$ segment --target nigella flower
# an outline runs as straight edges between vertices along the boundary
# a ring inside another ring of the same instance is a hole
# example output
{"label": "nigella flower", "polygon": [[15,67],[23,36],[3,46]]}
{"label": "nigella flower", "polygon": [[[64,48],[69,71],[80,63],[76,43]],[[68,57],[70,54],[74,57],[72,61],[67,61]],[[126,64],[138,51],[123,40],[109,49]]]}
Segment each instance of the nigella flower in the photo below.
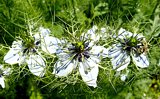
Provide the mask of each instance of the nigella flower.
{"label": "nigella flower", "polygon": [[1,84],[2,88],[5,88],[5,76],[8,76],[11,72],[11,68],[4,68],[1,64],[0,67],[0,86]]}
{"label": "nigella flower", "polygon": [[108,53],[108,57],[112,58],[111,59],[112,65],[113,65],[113,69],[117,69],[117,71],[120,71],[126,68],[127,68],[127,67],[130,63],[132,57],[132,59],[134,64],[139,67],[142,68],[148,67],[149,66],[149,62],[146,54],[147,50],[147,43],[144,37],[145,36],[143,36],[139,34],[134,34],[130,32],[126,31],[126,30],[121,28],[119,31],[117,39],[118,43],[117,44],[113,44],[112,47],[109,48]]}
{"label": "nigella flower", "polygon": [[[58,77],[66,76],[71,73],[74,69],[78,68],[79,70],[79,72],[83,80],[87,85],[95,87],[97,86],[97,82],[96,84],[99,69],[98,68],[100,60],[100,58],[106,57],[106,54],[109,52],[102,46],[98,46],[92,43],[96,42],[93,40],[99,40],[99,35],[97,39],[96,36],[94,36],[99,34],[96,34],[96,29],[98,29],[95,25],[92,29],[88,30],[89,31],[82,36],[81,36],[79,40],[74,42],[74,40],[72,43],[66,42],[65,46],[67,47],[57,50],[58,61],[56,62],[54,67],[53,74],[54,74]],[[87,38],[88,37],[90,38]]]}
{"label": "nigella flower", "polygon": [[58,38],[50,36],[49,37],[50,31],[49,29],[44,29],[42,26],[41,28],[40,26],[39,31],[41,31],[42,37],[43,39],[41,41],[41,49],[45,52],[51,54],[56,53],[57,49],[59,49],[60,46],[58,45],[64,41],[58,39]]}
{"label": "nigella flower", "polygon": [[5,62],[10,64],[13,65],[11,64],[16,64],[18,63],[20,65],[25,62],[29,65],[28,66],[29,69],[34,75],[42,77],[43,76],[45,72],[45,68],[46,66],[44,61],[46,60],[41,56],[40,52],[39,51],[41,47],[43,51],[49,51],[51,50],[46,47],[47,44],[50,44],[50,42],[47,42],[47,40],[50,36],[49,35],[50,32],[49,29],[45,29],[42,27],[40,27],[39,30],[39,32],[34,34],[32,32],[29,36],[22,39],[20,38],[19,40],[13,41],[12,46],[7,54],[5,55],[4,60]]}

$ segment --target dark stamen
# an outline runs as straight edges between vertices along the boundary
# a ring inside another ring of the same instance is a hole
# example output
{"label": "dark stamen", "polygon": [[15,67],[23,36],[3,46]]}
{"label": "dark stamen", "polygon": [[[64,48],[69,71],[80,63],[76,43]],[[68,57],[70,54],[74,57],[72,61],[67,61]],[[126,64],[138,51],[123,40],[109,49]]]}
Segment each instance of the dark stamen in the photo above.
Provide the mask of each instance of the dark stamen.
{"label": "dark stamen", "polygon": [[40,40],[35,43],[37,45],[39,45],[40,44]]}

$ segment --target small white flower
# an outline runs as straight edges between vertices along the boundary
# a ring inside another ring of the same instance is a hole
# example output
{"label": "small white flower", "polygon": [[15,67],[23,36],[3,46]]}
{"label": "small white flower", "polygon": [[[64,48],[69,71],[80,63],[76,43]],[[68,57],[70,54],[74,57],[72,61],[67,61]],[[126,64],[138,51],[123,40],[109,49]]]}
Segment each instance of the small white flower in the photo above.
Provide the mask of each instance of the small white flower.
{"label": "small white flower", "polygon": [[117,69],[117,71],[120,71],[126,68],[130,64],[131,58],[132,56],[133,63],[137,66],[143,68],[147,67],[149,66],[149,62],[147,57],[146,54],[147,48],[147,44],[145,39],[144,36],[143,36],[139,34],[134,34],[130,32],[126,31],[126,30],[121,28],[119,31],[117,39],[118,43],[117,44],[113,44],[112,47],[109,48],[108,53],[108,57],[112,58],[111,59],[112,65],[113,65],[113,69]]}
{"label": "small white flower", "polygon": [[122,74],[120,78],[122,81],[125,81],[127,77],[127,75],[126,74]]}
{"label": "small white flower", "polygon": [[[100,57],[105,58],[108,52],[107,49],[106,49],[102,46],[97,46],[94,44],[89,44],[94,42],[94,40],[99,40],[99,38],[100,37],[94,35],[97,35],[95,34],[96,26],[95,26],[92,28],[93,30],[90,29],[85,35],[82,41],[80,38],[80,40],[74,43],[66,43],[66,46],[69,48],[64,48],[60,50],[58,54],[57,52],[58,59],[59,58],[54,67],[55,67],[53,73],[54,74],[59,77],[64,76],[66,76],[71,73],[73,69],[79,68],[79,72],[84,82],[89,86],[97,87],[95,86],[97,86],[97,82],[96,84],[99,69],[98,68],[100,60]],[[88,37],[88,38],[85,37],[89,36]]]}
{"label": "small white flower", "polygon": [[[45,47],[47,46],[44,46],[48,44],[48,43],[47,39],[50,38],[49,35],[50,32],[49,29],[45,29],[42,27],[40,27],[39,30],[40,33],[37,33],[32,35],[31,34],[29,38],[17,40],[18,41],[13,41],[12,46],[9,51],[4,57],[4,61],[7,63],[12,64],[10,65],[15,64],[19,63],[18,64],[20,65],[24,63],[25,61],[28,65],[29,69],[34,75],[42,77],[43,75],[44,77],[45,66],[46,68],[44,60],[40,54],[39,51],[40,48],[45,51],[47,49],[50,51],[51,50]],[[53,46],[52,48],[54,49]]]}
{"label": "small white flower", "polygon": [[120,75],[120,77],[121,81],[125,81],[126,80],[129,73],[129,70],[126,70],[126,72]]}
{"label": "small white flower", "polygon": [[2,88],[5,88],[5,76],[8,76],[11,72],[11,68],[4,68],[1,64],[0,67],[0,86],[1,84]]}

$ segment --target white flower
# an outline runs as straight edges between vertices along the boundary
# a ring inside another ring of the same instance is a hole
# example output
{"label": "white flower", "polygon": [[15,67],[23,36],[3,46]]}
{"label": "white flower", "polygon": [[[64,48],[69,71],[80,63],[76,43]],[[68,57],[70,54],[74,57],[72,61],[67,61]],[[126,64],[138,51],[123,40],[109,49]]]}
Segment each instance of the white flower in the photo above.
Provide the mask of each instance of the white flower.
{"label": "white flower", "polygon": [[[73,69],[79,68],[79,72],[84,82],[89,86],[97,87],[95,86],[97,86],[97,82],[96,84],[99,69],[98,68],[100,60],[100,58],[102,58],[106,57],[107,53],[108,53],[107,49],[106,49],[102,46],[97,46],[94,44],[93,43],[94,40],[99,40],[99,38],[100,37],[96,36],[95,31],[95,26],[92,28],[93,30],[90,29],[85,35],[84,37],[90,36],[89,37],[91,38],[83,38],[83,40],[80,39],[79,41],[72,43],[68,43],[67,41],[66,46],[69,48],[64,48],[59,51],[59,53],[57,53],[58,58],[59,58],[54,67],[55,67],[53,73],[54,74],[59,77],[63,76],[67,76],[69,74],[73,71]],[[93,44],[90,44],[91,43]]]}
{"label": "white flower", "polygon": [[1,84],[2,88],[5,88],[5,76],[9,75],[11,72],[11,68],[3,68],[2,64],[1,66],[0,64],[0,86]]}
{"label": "white flower", "polygon": [[127,77],[127,75],[126,74],[122,74],[120,78],[122,81],[125,81]]}
{"label": "white flower", "polygon": [[40,27],[39,30],[41,32],[43,39],[41,41],[41,46],[42,50],[50,54],[56,53],[56,52],[59,48],[60,47],[59,44],[60,43],[64,42],[63,41],[58,39],[58,38],[50,36],[49,37],[50,31],[49,29],[46,29],[42,27]]}
{"label": "white flower", "polygon": [[113,69],[117,69],[117,71],[120,71],[126,68],[130,64],[131,58],[132,56],[133,63],[137,66],[143,68],[147,67],[149,66],[149,62],[147,57],[146,54],[147,48],[147,44],[145,39],[144,36],[143,36],[139,34],[134,34],[130,32],[126,31],[126,30],[121,28],[119,31],[117,39],[118,43],[117,44],[113,44],[112,47],[109,48],[108,53],[108,57],[112,58],[111,59],[112,65],[113,65]]}
{"label": "white flower", "polygon": [[34,75],[42,77],[43,75],[44,77],[45,66],[46,68],[44,60],[40,54],[39,52],[40,46],[44,51],[45,47],[45,46],[47,42],[47,38],[49,38],[49,33],[50,33],[49,29],[45,29],[41,27],[40,26],[39,31],[40,33],[33,34],[33,36],[31,35],[27,38],[26,36],[26,38],[15,41],[13,41],[12,46],[9,51],[4,57],[4,61],[7,63],[12,64],[10,65],[15,64],[19,63],[18,64],[20,65],[24,63],[25,61],[28,65],[29,69]]}

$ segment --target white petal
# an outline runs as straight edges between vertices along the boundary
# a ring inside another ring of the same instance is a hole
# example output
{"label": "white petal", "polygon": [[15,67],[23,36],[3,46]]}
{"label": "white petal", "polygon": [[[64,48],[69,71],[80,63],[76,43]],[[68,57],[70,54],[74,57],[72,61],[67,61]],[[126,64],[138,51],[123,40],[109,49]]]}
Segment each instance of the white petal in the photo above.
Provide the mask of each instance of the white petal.
{"label": "white petal", "polygon": [[130,57],[129,56],[125,59],[124,60],[120,65],[121,66],[117,66],[120,67],[116,70],[119,71],[120,71],[126,68],[127,68],[127,67],[130,63]]}
{"label": "white petal", "polygon": [[98,28],[95,24],[92,28],[87,31],[87,34],[95,34],[95,32]]}
{"label": "white petal", "polygon": [[119,32],[118,33],[118,37],[119,39],[123,39],[127,37],[132,37],[133,35],[134,34],[130,32],[125,30],[126,29],[120,28]]}
{"label": "white petal", "polygon": [[149,62],[146,55],[144,54],[139,55],[133,54],[131,54],[134,64],[139,67],[144,68],[149,66]]}
{"label": "white petal", "polygon": [[41,46],[43,51],[50,53],[50,54],[55,53],[58,48],[59,48],[58,43],[60,43],[60,40],[57,38],[49,36],[47,36],[43,39],[45,40],[43,41]]}
{"label": "white petal", "polygon": [[74,68],[75,64],[69,60],[65,60],[67,61],[62,61],[64,62],[60,61],[56,62],[54,66],[53,74],[55,74],[55,75],[60,77],[65,76],[66,76],[71,73]]}
{"label": "white petal", "polygon": [[108,53],[108,49],[104,48],[106,47],[100,46],[93,46],[91,50],[90,51],[91,54],[98,56],[102,56],[103,58],[107,57]]}
{"label": "white petal", "polygon": [[22,48],[22,41],[20,40],[16,41],[13,41],[12,45],[12,49],[13,48],[17,50],[21,50]]}
{"label": "white petal", "polygon": [[142,34],[138,34],[134,33],[133,37],[136,37],[138,39],[142,38],[145,39],[143,35]]}
{"label": "white petal", "polygon": [[11,68],[4,68],[3,65],[0,65],[0,70],[2,70],[4,76],[5,75],[9,75],[11,72]]}
{"label": "white petal", "polygon": [[43,77],[45,72],[45,64],[43,59],[38,55],[31,55],[30,54],[29,59],[26,60],[27,63],[30,71],[35,75],[41,77]]}
{"label": "white petal", "polygon": [[100,38],[100,37],[96,32],[96,31],[98,28],[98,27],[94,25],[91,29],[89,29],[85,35],[86,39],[90,39],[95,42],[96,40],[97,42]]}
{"label": "white petal", "polygon": [[0,78],[0,85],[3,87],[1,88],[5,88],[5,86],[4,77],[2,75]]}
{"label": "white petal", "polygon": [[111,58],[112,58],[119,55],[120,53],[121,55],[121,52],[122,48],[120,44],[114,44],[113,46],[108,48],[108,57]]}
{"label": "white petal", "polygon": [[10,48],[10,49],[6,55],[4,56],[4,60],[6,63],[13,64],[19,63],[20,53],[23,53],[21,52],[22,48],[22,41],[14,41],[12,44],[12,48]]}
{"label": "white petal", "polygon": [[9,75],[11,72],[11,68],[4,68],[3,73],[5,75]]}
{"label": "white petal", "polygon": [[101,28],[101,33],[105,33],[106,32],[106,28]]}
{"label": "white petal", "polygon": [[0,64],[0,69],[3,70],[4,69],[2,64],[1,66]]}
{"label": "white petal", "polygon": [[124,52],[121,52],[121,53],[116,55],[116,56],[111,59],[112,65],[113,65],[113,69],[117,69],[117,71],[120,71],[126,68],[127,68],[128,64],[129,66],[130,60],[130,56],[126,54],[128,53]]}
{"label": "white petal", "polygon": [[33,36],[35,40],[35,42],[41,40],[42,37],[41,36],[39,33],[35,33],[37,34],[33,34],[35,35]]}
{"label": "white petal", "polygon": [[71,57],[72,56],[67,53],[63,52],[62,52],[58,54],[57,55],[60,61],[65,61]]}
{"label": "white petal", "polygon": [[48,29],[43,28],[45,27],[39,27],[39,30],[42,36],[44,37],[50,34],[50,30]]}
{"label": "white petal", "polygon": [[83,62],[78,63],[80,64],[79,69],[79,71],[84,82],[89,86],[93,86],[94,88],[97,87],[97,82],[96,84],[99,69],[98,68],[98,64],[97,64],[90,59],[87,60]]}
{"label": "white petal", "polygon": [[21,50],[17,50],[13,48],[11,48],[8,53],[4,56],[4,60],[6,63],[13,64],[19,63],[19,57],[20,59],[19,51]]}

